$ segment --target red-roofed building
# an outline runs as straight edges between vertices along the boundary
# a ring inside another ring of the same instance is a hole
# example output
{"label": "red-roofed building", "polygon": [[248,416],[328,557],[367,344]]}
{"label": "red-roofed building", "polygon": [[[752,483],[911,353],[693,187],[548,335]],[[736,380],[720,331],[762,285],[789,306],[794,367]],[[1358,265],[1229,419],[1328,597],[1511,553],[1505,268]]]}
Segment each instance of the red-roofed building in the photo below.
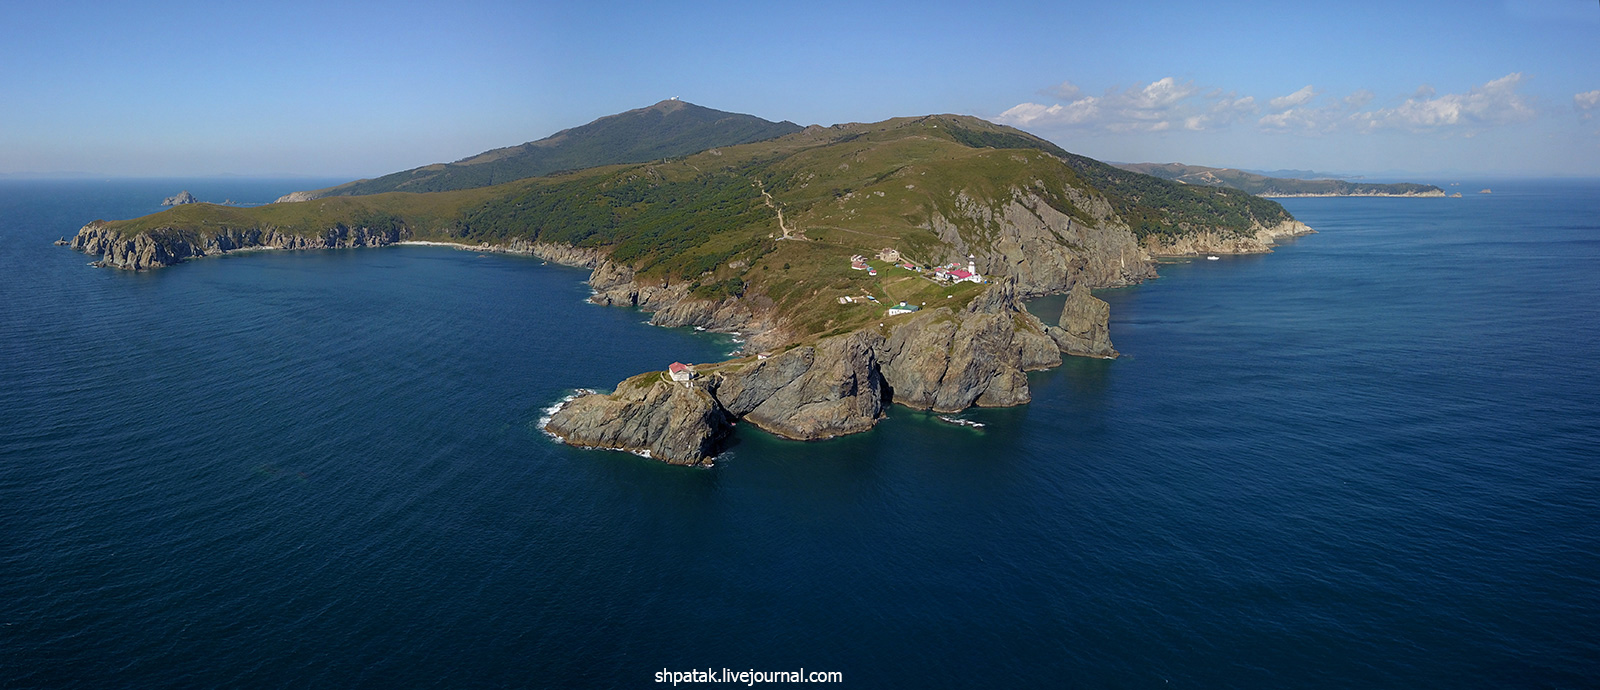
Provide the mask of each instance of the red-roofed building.
{"label": "red-roofed building", "polygon": [[686,382],[692,379],[694,375],[691,366],[678,362],[673,362],[668,369],[670,378],[674,381]]}

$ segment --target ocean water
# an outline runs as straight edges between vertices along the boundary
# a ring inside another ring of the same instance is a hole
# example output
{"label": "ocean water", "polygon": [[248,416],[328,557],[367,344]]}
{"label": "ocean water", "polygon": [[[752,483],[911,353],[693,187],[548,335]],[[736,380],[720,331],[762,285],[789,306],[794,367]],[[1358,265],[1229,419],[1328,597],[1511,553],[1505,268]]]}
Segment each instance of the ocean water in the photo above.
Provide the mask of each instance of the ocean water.
{"label": "ocean water", "polygon": [[[553,443],[536,428],[541,411],[576,387],[600,387],[673,361],[714,361],[736,346],[725,336],[645,326],[645,313],[585,304],[584,272],[527,259],[428,247],[222,256],[142,275],[89,268],[87,257],[49,244],[91,219],[140,216],[177,190],[253,203],[322,183],[299,180],[0,182],[0,687],[644,687],[663,669],[839,670],[850,687],[1594,687],[1600,667],[1600,182],[1490,181],[1496,193],[1459,199],[1288,199],[1283,204],[1318,231],[1265,255],[1162,265],[1160,281],[1100,294],[1110,303],[1119,361],[1076,360],[1030,376],[1032,405],[964,413],[985,428],[955,426],[901,407],[871,433],[817,443],[786,442],[743,427],[713,470],[689,469]],[[1059,299],[1031,305],[1053,322]]]}

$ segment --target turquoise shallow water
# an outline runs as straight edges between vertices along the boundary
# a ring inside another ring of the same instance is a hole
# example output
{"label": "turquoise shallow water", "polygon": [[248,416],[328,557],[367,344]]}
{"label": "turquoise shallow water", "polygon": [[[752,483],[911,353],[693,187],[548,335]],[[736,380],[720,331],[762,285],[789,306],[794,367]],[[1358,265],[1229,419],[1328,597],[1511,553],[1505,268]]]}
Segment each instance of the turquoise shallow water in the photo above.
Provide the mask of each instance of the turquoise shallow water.
{"label": "turquoise shallow water", "polygon": [[[725,337],[643,326],[644,313],[584,305],[583,272],[530,260],[422,247],[226,256],[141,275],[89,269],[83,256],[48,244],[91,218],[137,216],[182,187],[202,197],[265,202],[307,181],[0,182],[0,687],[257,686],[401,687],[647,685],[661,668],[837,669],[851,686],[1286,687],[1590,687],[1600,674],[1600,219],[1600,183],[1493,181],[1496,194],[1458,199],[1289,199],[1284,205],[1319,231],[1269,255],[1165,265],[1159,281],[1107,293],[1120,361],[1077,361],[1031,376],[1034,404],[966,413],[986,428],[960,428],[899,407],[874,432],[821,443],[791,443],[743,428],[713,471],[555,445],[536,430],[539,412],[575,386],[602,386],[668,362],[717,360],[733,346]],[[1032,305],[1052,320],[1059,300]]]}

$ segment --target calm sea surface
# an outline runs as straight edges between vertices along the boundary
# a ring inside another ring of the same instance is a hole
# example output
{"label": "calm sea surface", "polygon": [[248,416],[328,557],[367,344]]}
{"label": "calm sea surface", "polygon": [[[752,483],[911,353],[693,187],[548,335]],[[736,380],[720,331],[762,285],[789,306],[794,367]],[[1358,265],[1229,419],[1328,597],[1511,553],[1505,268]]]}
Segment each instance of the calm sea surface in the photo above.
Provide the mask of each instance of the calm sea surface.
{"label": "calm sea surface", "polygon": [[[1600,680],[1600,182],[1473,182],[1467,199],[1289,199],[1283,204],[1319,232],[1265,255],[1162,266],[1162,280],[1106,293],[1120,361],[1077,361],[1029,377],[1036,400],[1026,407],[965,413],[988,427],[970,430],[899,407],[873,432],[827,442],[794,444],[743,427],[714,470],[674,468],[629,455],[561,447],[538,432],[540,412],[575,387],[601,387],[674,361],[716,361],[736,345],[724,336],[649,327],[642,312],[586,305],[585,272],[528,259],[423,247],[222,256],[143,275],[92,269],[84,256],[49,244],[91,219],[140,216],[183,187],[204,199],[261,202],[323,181],[0,182],[0,687],[650,687],[656,671],[694,668],[841,671],[848,687],[1594,687]],[[1052,323],[1060,300],[1032,305]]]}

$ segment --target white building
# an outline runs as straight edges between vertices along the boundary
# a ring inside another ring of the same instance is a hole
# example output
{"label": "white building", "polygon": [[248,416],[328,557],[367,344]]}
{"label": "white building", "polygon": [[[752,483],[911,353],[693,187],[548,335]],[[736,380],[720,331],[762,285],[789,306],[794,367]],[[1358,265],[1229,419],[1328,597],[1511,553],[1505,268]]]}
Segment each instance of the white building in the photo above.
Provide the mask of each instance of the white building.
{"label": "white building", "polygon": [[900,301],[898,305],[891,306],[888,311],[888,316],[893,316],[901,314],[912,313],[918,311],[920,307],[908,304],[904,301]]}
{"label": "white building", "polygon": [[673,381],[684,382],[690,381],[694,375],[692,368],[688,365],[678,362],[673,362],[669,367],[668,371],[670,377]]}

